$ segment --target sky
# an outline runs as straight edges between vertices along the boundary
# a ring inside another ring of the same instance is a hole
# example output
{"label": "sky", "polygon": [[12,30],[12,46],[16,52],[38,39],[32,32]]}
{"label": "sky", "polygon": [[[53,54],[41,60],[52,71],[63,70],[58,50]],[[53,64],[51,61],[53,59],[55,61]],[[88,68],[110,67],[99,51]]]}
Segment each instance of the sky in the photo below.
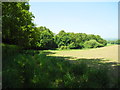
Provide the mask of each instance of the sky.
{"label": "sky", "polygon": [[118,36],[118,3],[116,2],[29,2],[30,6],[30,12],[32,12],[35,17],[33,22],[38,26],[44,26],[48,28],[53,32],[57,34],[59,31],[64,30],[67,32],[82,33],[99,35],[103,38],[117,38]]}

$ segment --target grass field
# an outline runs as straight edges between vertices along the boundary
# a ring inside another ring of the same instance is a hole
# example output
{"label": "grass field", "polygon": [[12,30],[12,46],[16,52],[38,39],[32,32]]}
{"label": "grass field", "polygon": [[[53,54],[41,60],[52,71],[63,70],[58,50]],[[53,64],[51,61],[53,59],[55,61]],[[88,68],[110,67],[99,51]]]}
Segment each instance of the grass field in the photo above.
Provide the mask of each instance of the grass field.
{"label": "grass field", "polygon": [[[120,79],[118,78],[120,74],[120,64],[112,61],[116,60],[117,62],[116,56],[117,58],[117,45],[109,46],[101,48],[94,49],[74,50],[47,50],[43,51],[31,50],[21,50],[20,48],[13,45],[3,45],[2,50],[3,55],[2,58],[2,63],[4,67],[2,67],[2,87],[5,88],[120,88],[118,84],[119,82],[120,84]],[[101,58],[107,58],[112,58],[109,60],[113,62],[109,62],[103,63]],[[98,52],[100,54],[98,58],[97,56]],[[92,59],[87,59],[87,58],[91,58]],[[73,59],[74,57],[74,60],[70,60]]]}
{"label": "grass field", "polygon": [[109,46],[104,47],[100,48],[88,49],[79,50],[81,49],[73,50],[51,50],[43,51],[46,53],[50,56],[58,56],[67,57],[71,57],[71,59],[83,59],[81,58],[90,59],[97,59],[106,60],[114,62],[118,62],[118,47],[120,47],[120,45],[111,45]]}

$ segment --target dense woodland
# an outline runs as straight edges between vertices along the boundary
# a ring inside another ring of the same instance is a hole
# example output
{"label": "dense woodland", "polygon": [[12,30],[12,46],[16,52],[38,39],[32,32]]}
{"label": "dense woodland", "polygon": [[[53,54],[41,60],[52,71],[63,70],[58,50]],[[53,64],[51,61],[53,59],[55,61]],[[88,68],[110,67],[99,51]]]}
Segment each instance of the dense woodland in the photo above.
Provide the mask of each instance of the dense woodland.
{"label": "dense woodland", "polygon": [[2,14],[3,26],[2,24],[3,33],[2,37],[3,39],[3,43],[10,44],[12,44],[20,46],[26,49],[53,49],[57,48],[64,49],[80,49],[85,47],[89,48],[93,48],[105,46],[107,43],[107,41],[102,38],[98,35],[89,34],[81,33],[68,33],[63,30],[62,30],[56,35],[50,30],[47,28],[42,26],[40,27],[36,27],[34,23],[31,21],[34,19],[34,15],[30,12],[29,11],[29,7],[30,7],[28,3],[23,2],[21,3],[15,2],[13,3],[2,3],[2,7],[3,9]]}
{"label": "dense woodland", "polygon": [[[65,32],[65,30],[61,30],[58,34],[54,34],[52,31],[47,28],[42,26],[40,27],[36,27],[36,25],[31,21],[35,18],[34,16],[29,10],[30,6],[28,2],[3,2],[2,5],[2,65],[3,63],[2,72],[2,81],[3,89],[6,88],[96,88],[119,87],[116,78],[112,77],[107,72],[111,70],[111,73],[114,68],[110,67],[111,63],[106,64],[100,62],[100,59],[76,59],[77,63],[70,63],[69,58],[48,56],[42,52],[42,50],[47,49],[72,49],[93,48],[102,47],[106,45],[107,45],[107,41],[102,38],[98,35],[89,34],[81,33],[75,33]],[[0,72],[0,76],[1,78],[1,74]]]}

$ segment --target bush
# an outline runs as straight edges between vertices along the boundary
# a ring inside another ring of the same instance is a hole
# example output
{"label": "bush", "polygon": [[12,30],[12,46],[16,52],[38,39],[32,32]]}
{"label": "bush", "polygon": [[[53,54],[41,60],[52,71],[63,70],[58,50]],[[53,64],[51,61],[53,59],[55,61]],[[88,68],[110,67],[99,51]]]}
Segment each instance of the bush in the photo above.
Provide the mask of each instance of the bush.
{"label": "bush", "polygon": [[58,49],[62,50],[67,49],[71,49],[67,46],[62,46]]}
{"label": "bush", "polygon": [[84,43],[84,47],[87,48],[93,48],[102,47],[103,45],[99,43],[95,40],[90,40],[88,41],[87,41]]}
{"label": "bush", "polygon": [[67,46],[71,49],[77,48],[76,47],[74,42],[71,43]]}
{"label": "bush", "polygon": [[97,47],[104,47],[104,45],[99,43]]}
{"label": "bush", "polygon": [[2,44],[2,59],[4,60],[6,58],[10,58],[5,56],[13,56],[17,54],[21,51],[21,48],[15,45],[12,45]]}

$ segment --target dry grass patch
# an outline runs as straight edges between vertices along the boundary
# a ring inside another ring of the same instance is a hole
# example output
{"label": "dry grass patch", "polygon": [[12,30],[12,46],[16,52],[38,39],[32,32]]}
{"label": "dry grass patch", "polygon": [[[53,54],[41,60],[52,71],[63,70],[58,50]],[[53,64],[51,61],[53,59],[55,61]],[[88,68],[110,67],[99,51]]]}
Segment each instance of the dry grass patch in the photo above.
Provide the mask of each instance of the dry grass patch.
{"label": "dry grass patch", "polygon": [[84,50],[70,50],[56,51],[49,51],[53,53],[48,54],[51,56],[57,56],[68,57],[72,57],[74,60],[74,58],[77,59],[75,58],[79,59],[83,58],[90,59],[100,59],[104,60],[108,62],[112,62],[110,61],[114,62],[118,62],[118,46],[120,49],[120,45],[114,45],[105,47],[100,48],[90,49],[86,50],[88,49]]}

